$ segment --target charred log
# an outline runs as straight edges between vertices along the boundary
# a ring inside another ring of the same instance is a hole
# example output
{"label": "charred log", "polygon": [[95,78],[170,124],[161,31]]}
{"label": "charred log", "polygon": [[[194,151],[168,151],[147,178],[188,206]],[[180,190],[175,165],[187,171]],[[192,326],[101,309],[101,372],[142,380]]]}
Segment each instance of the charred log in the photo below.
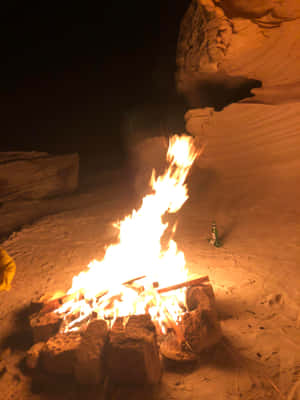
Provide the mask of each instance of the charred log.
{"label": "charred log", "polygon": [[201,286],[196,286],[188,287],[186,293],[186,304],[189,311],[194,311],[197,307],[201,307],[203,309],[211,308],[215,308],[215,298],[213,290],[212,285],[211,285],[207,283]]}
{"label": "charred log", "polygon": [[211,285],[204,285],[202,286],[190,288],[187,292],[187,302],[188,306],[191,311],[187,313],[183,317],[181,327],[183,331],[183,335],[186,342],[192,351],[198,354],[204,350],[218,343],[222,336],[222,332],[216,308],[213,290]]}

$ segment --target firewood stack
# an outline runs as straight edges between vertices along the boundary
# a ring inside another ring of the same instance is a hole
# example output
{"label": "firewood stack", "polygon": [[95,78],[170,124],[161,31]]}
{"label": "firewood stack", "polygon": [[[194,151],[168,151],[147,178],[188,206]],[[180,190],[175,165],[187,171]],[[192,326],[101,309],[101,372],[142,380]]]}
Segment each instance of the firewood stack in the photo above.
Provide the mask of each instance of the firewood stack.
{"label": "firewood stack", "polygon": [[38,371],[50,376],[72,376],[80,384],[97,385],[109,380],[111,384],[151,385],[159,383],[163,372],[162,363],[163,358],[179,362],[197,360],[202,351],[218,343],[222,336],[220,324],[218,320],[213,290],[207,276],[170,287],[157,289],[159,293],[163,293],[180,288],[186,287],[186,302],[187,310],[174,329],[168,329],[167,335],[158,335],[156,327],[149,314],[137,315],[117,318],[111,329],[107,320],[94,319],[83,323],[77,331],[63,332],[63,318],[54,312],[58,304],[62,304],[68,296],[50,301],[44,298],[41,302],[35,302],[34,307],[36,312],[30,316],[30,322],[34,344],[27,353],[26,362],[27,367],[33,374]]}

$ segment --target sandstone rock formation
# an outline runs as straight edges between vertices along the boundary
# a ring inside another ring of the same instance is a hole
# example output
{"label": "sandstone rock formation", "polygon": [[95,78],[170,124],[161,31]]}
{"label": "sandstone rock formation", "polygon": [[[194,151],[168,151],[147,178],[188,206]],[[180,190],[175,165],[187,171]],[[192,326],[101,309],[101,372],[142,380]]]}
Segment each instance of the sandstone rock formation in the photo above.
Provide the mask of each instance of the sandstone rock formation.
{"label": "sandstone rock formation", "polygon": [[79,158],[78,154],[58,155],[54,156],[47,153],[34,152],[0,152],[0,218],[1,222],[0,231],[0,238],[4,237],[25,224],[30,223],[36,219],[54,212],[57,212],[71,205],[71,199],[64,203],[59,196],[71,193],[78,187],[79,163]]}
{"label": "sandstone rock formation", "polygon": [[[185,114],[186,130],[198,138],[201,144],[206,144],[204,153],[197,162],[200,168],[198,173],[201,206],[210,209],[206,212],[213,218],[235,221],[236,232],[247,232],[254,244],[251,250],[249,246],[245,251],[259,252],[258,246],[262,246],[260,232],[264,232],[263,237],[273,241],[277,257],[283,257],[285,261],[282,269],[273,270],[266,259],[263,273],[276,280],[279,285],[288,288],[289,294],[300,295],[296,285],[300,252],[299,239],[300,169],[300,39],[300,2],[296,0],[193,0],[182,21],[178,43],[177,62],[177,89],[186,97],[190,110]],[[289,248],[284,251],[283,242]]]}
{"label": "sandstone rock formation", "polygon": [[[282,2],[275,0],[266,0],[262,1],[252,0],[193,0],[182,21],[178,43],[177,62],[178,69],[177,82],[179,91],[185,95],[193,106],[202,106],[208,100],[199,97],[208,96],[213,84],[225,87],[223,96],[231,90],[235,96],[237,100],[241,100],[240,90],[243,86],[244,91],[254,88],[252,92],[255,96],[247,99],[247,101],[271,104],[293,102],[300,97],[299,61],[300,45],[299,39],[300,25],[300,3],[296,0],[289,0]],[[231,99],[227,100],[229,104]]]}
{"label": "sandstone rock formation", "polygon": [[186,126],[188,131],[196,136],[202,134],[206,141],[206,149],[198,160],[198,167],[212,169],[216,172],[217,182],[220,190],[226,192],[226,187],[237,186],[241,195],[257,196],[257,201],[268,201],[269,207],[277,202],[279,208],[284,204],[295,209],[299,200],[300,193],[299,188],[300,162],[299,158],[300,142],[300,102],[293,104],[274,105],[252,104],[234,104],[230,105],[220,112],[213,113],[210,124],[202,128],[203,110],[190,110],[186,115]]}
{"label": "sandstone rock formation", "polygon": [[[201,166],[214,169],[219,178],[219,182],[234,182],[246,187],[258,187],[258,182],[264,182],[264,196],[273,197],[275,188],[279,192],[285,192],[290,201],[295,201],[297,196],[290,194],[298,190],[297,180],[299,176],[300,122],[300,3],[296,0],[281,2],[274,0],[257,1],[223,0],[192,0],[181,25],[178,44],[177,61],[178,70],[177,77],[178,90],[185,94],[192,109],[185,114],[186,128],[192,134],[199,137],[202,144],[206,144],[207,148],[199,162]],[[208,99],[209,93],[214,93],[225,100],[221,112],[215,112],[221,102],[213,103],[214,98]],[[251,82],[255,87],[257,82],[261,82],[261,87],[251,88]],[[240,104],[227,105],[236,102]],[[238,96],[244,94],[244,98]]]}
{"label": "sandstone rock formation", "polygon": [[18,199],[27,200],[39,199],[73,191],[77,187],[78,183],[79,159],[77,154],[62,155],[52,156],[47,153],[35,152],[5,152],[0,154],[0,202],[4,202]]}

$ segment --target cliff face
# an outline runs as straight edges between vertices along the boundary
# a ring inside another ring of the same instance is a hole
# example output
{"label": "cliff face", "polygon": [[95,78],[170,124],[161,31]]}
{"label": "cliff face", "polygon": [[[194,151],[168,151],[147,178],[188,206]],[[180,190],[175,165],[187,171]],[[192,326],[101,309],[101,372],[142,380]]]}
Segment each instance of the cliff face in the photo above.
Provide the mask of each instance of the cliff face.
{"label": "cliff face", "polygon": [[[218,0],[193,0],[182,21],[178,43],[177,60],[178,71],[177,78],[178,90],[184,94],[189,99],[196,87],[212,84],[222,84],[229,88],[238,88],[246,81],[253,80],[261,83],[263,87],[252,90],[256,97],[246,100],[270,104],[293,102],[300,98],[299,58],[300,50],[299,34],[300,30],[300,3],[296,0],[288,0],[283,3],[275,0],[260,1]],[[253,82],[252,87],[259,86]],[[202,94],[198,93],[199,99]]]}
{"label": "cliff face", "polygon": [[[271,275],[294,295],[299,294],[295,282],[300,276],[297,263],[300,258],[300,207],[300,156],[300,3],[296,0],[281,2],[274,0],[259,1],[253,0],[193,0],[182,21],[178,44],[177,61],[177,90],[184,94],[191,108],[185,115],[187,131],[199,138],[200,143],[206,145],[203,155],[198,162],[199,170],[195,173],[199,178],[199,204],[206,208],[207,215],[218,220],[226,226],[229,220],[234,220],[235,227],[228,238],[228,245],[235,242],[244,241],[244,252],[264,254],[264,274]],[[284,267],[274,259],[275,255],[282,260]]]}

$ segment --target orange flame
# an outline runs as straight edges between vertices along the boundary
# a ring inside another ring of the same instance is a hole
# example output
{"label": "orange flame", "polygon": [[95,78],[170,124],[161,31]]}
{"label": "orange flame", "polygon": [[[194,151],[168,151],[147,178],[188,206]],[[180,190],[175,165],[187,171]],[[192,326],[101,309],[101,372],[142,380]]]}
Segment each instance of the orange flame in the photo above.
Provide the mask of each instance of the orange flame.
{"label": "orange flame", "polygon": [[[163,218],[166,214],[177,212],[188,198],[187,189],[185,181],[192,165],[199,153],[196,148],[192,137],[175,135],[170,138],[167,159],[169,166],[163,175],[156,178],[154,169],[150,182],[153,192],[144,197],[140,208],[113,225],[119,230],[119,243],[110,245],[107,249],[102,261],[93,260],[88,266],[88,270],[73,278],[72,286],[67,294],[74,294],[75,300],[66,303],[56,311],[66,317],[72,315],[73,321],[65,324],[65,330],[77,329],[78,323],[83,320],[88,319],[91,313],[96,313],[98,318],[105,318],[113,321],[117,317],[148,312],[164,331],[170,319],[176,321],[183,312],[185,301],[185,295],[184,288],[175,292],[162,295],[158,294],[154,286],[169,286],[187,280],[189,271],[185,268],[185,260],[183,252],[178,250],[176,242],[172,239],[168,240],[166,249],[162,249],[161,240],[168,227],[168,223],[163,223]],[[133,285],[123,284],[140,276],[145,276]],[[176,229],[175,224],[172,228],[172,234]]]}

